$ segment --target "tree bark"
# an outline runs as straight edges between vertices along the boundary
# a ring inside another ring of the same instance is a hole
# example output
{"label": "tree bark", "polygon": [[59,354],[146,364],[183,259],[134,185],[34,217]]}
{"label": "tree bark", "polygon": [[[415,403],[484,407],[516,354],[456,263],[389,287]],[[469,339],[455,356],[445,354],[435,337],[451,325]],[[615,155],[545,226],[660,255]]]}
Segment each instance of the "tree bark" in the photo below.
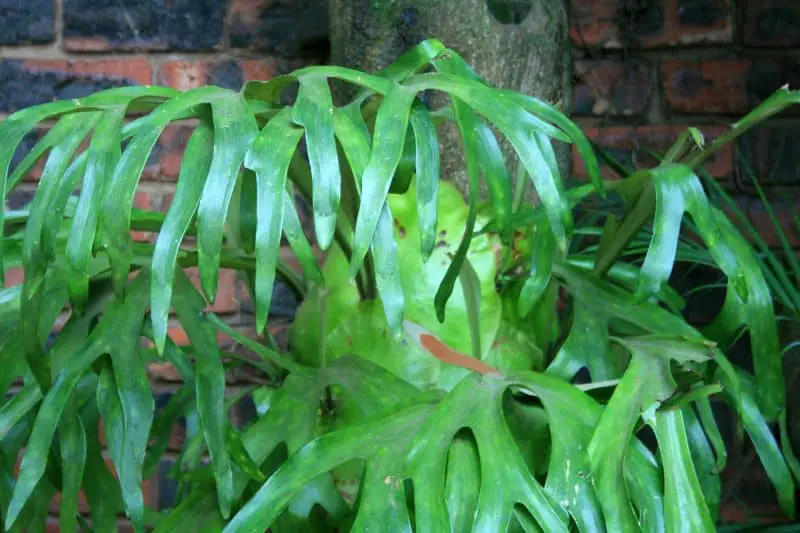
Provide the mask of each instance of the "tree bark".
{"label": "tree bark", "polygon": [[[434,37],[459,53],[493,86],[524,92],[552,103],[558,102],[566,112],[571,101],[571,62],[565,0],[330,0],[331,52],[332,63],[373,73],[386,66],[404,52],[422,40]],[[462,152],[456,128],[449,127],[441,132],[443,177],[455,182],[463,194],[467,189]],[[569,169],[569,148],[556,146],[562,171]],[[510,149],[504,143],[504,152],[509,155]]]}

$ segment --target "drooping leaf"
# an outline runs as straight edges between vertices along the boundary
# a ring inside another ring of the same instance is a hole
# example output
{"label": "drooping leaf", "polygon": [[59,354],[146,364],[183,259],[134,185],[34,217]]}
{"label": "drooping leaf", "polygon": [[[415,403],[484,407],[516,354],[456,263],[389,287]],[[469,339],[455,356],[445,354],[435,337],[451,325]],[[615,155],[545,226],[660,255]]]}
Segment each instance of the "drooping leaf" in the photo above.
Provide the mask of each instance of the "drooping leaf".
{"label": "drooping leaf", "polygon": [[793,518],[795,514],[795,491],[794,480],[776,439],[756,401],[756,392],[752,377],[740,369],[738,375],[741,385],[738,392],[730,388],[730,378],[720,372],[717,376],[723,384],[726,398],[736,409],[740,413],[742,425],[753,443],[759,458],[769,478],[777,492],[779,506],[786,515]]}
{"label": "drooping leaf", "polygon": [[213,303],[215,299],[218,280],[219,266],[225,220],[238,175],[249,146],[258,133],[257,125],[254,117],[250,114],[243,97],[240,93],[218,89],[221,93],[211,101],[213,124],[213,156],[198,207],[198,251],[201,286],[207,299]]}
{"label": "drooping leaf", "polygon": [[655,414],[653,423],[663,464],[665,482],[664,501],[666,513],[666,527],[668,531],[692,532],[697,531],[714,531],[714,524],[698,480],[689,447],[682,411],[675,409],[665,409]]}
{"label": "drooping leaf", "polygon": [[356,222],[350,272],[353,277],[360,269],[365,256],[373,238],[391,182],[392,177],[401,157],[405,136],[397,133],[407,131],[411,106],[417,92],[398,84],[393,84],[388,94],[384,96],[376,118],[371,155],[361,181],[361,203],[358,218]]}
{"label": "drooping leaf", "polygon": [[209,449],[220,507],[223,517],[228,517],[234,500],[232,467],[225,441],[227,422],[224,406],[225,376],[213,328],[203,317],[205,302],[180,269],[177,274],[176,293],[173,299],[173,306],[196,351],[196,361],[197,371],[195,395],[205,440]]}
{"label": "drooping leaf", "polygon": [[539,226],[534,229],[531,239],[532,258],[529,276],[525,281],[520,293],[519,304],[519,313],[523,318],[532,312],[534,306],[546,289],[550,281],[556,246],[556,242],[545,220]]}
{"label": "drooping leaf", "polygon": [[719,512],[721,493],[721,483],[719,473],[711,445],[704,431],[700,421],[690,405],[681,410],[683,416],[686,436],[692,460],[691,466],[696,472],[702,495],[708,509],[710,518],[716,523]]}
{"label": "drooping leaf", "polygon": [[256,326],[258,331],[264,331],[270,306],[279,252],[280,239],[284,218],[284,195],[286,179],[289,164],[302,134],[302,130],[291,126],[291,113],[287,107],[277,115],[264,127],[251,146],[245,157],[245,166],[256,173],[257,181],[257,208],[258,214],[256,234],[257,261],[255,282],[256,302]]}
{"label": "drooping leaf", "polygon": [[455,114],[465,154],[466,172],[469,185],[468,208],[464,231],[459,244],[452,257],[434,297],[436,316],[440,323],[444,322],[446,315],[446,306],[452,294],[462,267],[470,247],[477,218],[479,178],[481,171],[485,170],[483,166],[484,162],[481,156],[481,141],[479,137],[480,121],[474,113],[462,102],[456,99],[452,99],[451,104]]}
{"label": "drooping leaf", "polygon": [[89,263],[91,256],[93,242],[98,229],[98,216],[104,188],[120,156],[121,144],[121,130],[125,113],[124,109],[110,110],[103,114],[96,127],[88,150],[88,159],[86,169],[81,186],[81,195],[75,211],[66,249],[70,271],[69,286],[70,300],[81,308],[85,304],[89,296]]}
{"label": "drooping leaf", "polygon": [[141,528],[144,522],[145,509],[144,496],[142,489],[142,472],[155,405],[147,374],[146,366],[139,356],[137,345],[132,343],[120,347],[112,353],[111,359],[117,394],[119,395],[123,426],[122,431],[123,438],[120,462],[116,463],[126,509],[134,524]]}
{"label": "drooping leaf", "polygon": [[373,238],[372,248],[374,256],[374,270],[377,289],[388,321],[391,334],[397,338],[401,333],[402,329],[404,303],[404,295],[402,286],[397,244],[395,240],[393,218],[389,203],[385,201]]}
{"label": "drooping leaf", "polygon": [[159,353],[163,353],[167,334],[169,313],[176,262],[182,240],[198,207],[200,199],[208,174],[213,151],[213,132],[207,121],[202,120],[190,138],[184,153],[175,194],[164,222],[158,236],[152,258],[151,315],[155,343]]}
{"label": "drooping leaf", "polygon": [[438,214],[438,186],[440,178],[440,161],[439,146],[435,128],[428,111],[421,103],[415,103],[412,107],[410,118],[410,124],[414,133],[416,152],[416,197],[419,225],[421,251],[424,259],[428,259],[432,253],[436,242],[436,233]]}
{"label": "drooping leaf", "polygon": [[320,285],[324,285],[324,280],[319,268],[313,251],[303,230],[297,211],[292,192],[293,189],[289,183],[287,188],[283,193],[283,228],[284,234],[302,269],[304,277],[309,281]]}
{"label": "drooping leaf", "polygon": [[300,86],[295,104],[292,108],[291,117],[294,122],[304,127],[312,176],[313,188],[312,198],[313,202],[315,232],[321,248],[325,250],[332,244],[339,209],[341,193],[341,178],[334,136],[334,108],[327,78],[320,76],[303,76],[299,78]]}
{"label": "drooping leaf", "polygon": [[126,346],[134,345],[138,342],[141,325],[148,300],[146,288],[149,281],[147,273],[143,271],[129,287],[128,295],[123,303],[117,303],[108,310],[98,326],[69,360],[68,364],[60,370],[40,407],[26,451],[22,461],[20,476],[15,487],[9,507],[8,514],[4,517],[6,528],[12,527],[26,503],[44,474],[52,438],[67,402],[80,378],[92,362],[104,353],[110,353]]}
{"label": "drooping leaf", "polygon": [[63,476],[60,505],[60,525],[61,531],[72,533],[77,532],[78,497],[81,487],[87,450],[86,434],[78,412],[76,399],[73,397],[66,409],[65,414],[59,425],[59,443]]}

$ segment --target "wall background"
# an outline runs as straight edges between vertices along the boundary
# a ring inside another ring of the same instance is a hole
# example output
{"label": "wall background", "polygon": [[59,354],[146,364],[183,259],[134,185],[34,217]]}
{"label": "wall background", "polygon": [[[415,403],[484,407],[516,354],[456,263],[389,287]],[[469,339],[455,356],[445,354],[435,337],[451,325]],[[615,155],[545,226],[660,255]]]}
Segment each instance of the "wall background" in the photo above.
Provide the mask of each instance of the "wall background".
{"label": "wall background", "polygon": [[[709,139],[719,135],[727,125],[786,83],[794,88],[800,85],[800,0],[571,0],[571,32],[575,59],[573,108],[575,117],[600,144],[628,163],[647,162],[649,149],[665,149],[689,124],[699,127]],[[78,97],[104,88],[134,84],[162,84],[185,90],[207,83],[237,89],[248,79],[265,79],[310,63],[326,62],[328,53],[326,0],[0,0],[0,118],[23,107],[56,99]],[[800,249],[800,236],[791,219],[800,205],[800,108],[771,121],[712,159],[707,169],[729,189],[772,246],[779,243],[749,181],[744,163],[748,163],[776,201],[775,207],[791,243]],[[154,152],[135,200],[138,207],[166,210],[171,199],[189,129],[176,124],[167,129]],[[233,271],[224,272],[217,301],[213,309],[247,332],[252,308]],[[167,457],[156,479],[146,482],[148,503],[157,507],[170,506],[175,484],[164,476],[172,463]],[[281,339],[295,309],[291,294],[279,286],[273,305],[273,333]],[[177,373],[168,365],[150,366],[158,405],[164,405],[177,386]],[[772,491],[757,478],[747,501],[760,513],[774,514]],[[31,200],[37,173],[8,198],[9,208],[19,208]],[[252,404],[240,403],[230,414],[241,422],[253,415]],[[243,371],[230,373],[231,387],[248,385],[253,378]],[[176,426],[170,449],[179,450],[185,430]],[[745,517],[743,509],[734,504],[725,508],[728,519]],[[20,271],[7,276],[8,285],[22,281]],[[170,333],[177,342],[186,337],[177,326]],[[577,157],[573,168],[578,177],[586,174]],[[57,519],[47,531],[58,531]],[[36,135],[25,140],[30,149]]]}

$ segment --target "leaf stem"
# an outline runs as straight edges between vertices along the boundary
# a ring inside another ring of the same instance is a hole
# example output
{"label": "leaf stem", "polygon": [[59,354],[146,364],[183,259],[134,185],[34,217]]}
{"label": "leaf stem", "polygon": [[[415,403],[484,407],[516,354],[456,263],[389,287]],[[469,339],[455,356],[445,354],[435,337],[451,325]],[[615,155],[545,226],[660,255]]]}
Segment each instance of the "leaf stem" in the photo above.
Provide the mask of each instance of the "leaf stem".
{"label": "leaf stem", "polygon": [[291,372],[302,372],[306,369],[301,365],[247,337],[236,330],[224,322],[211,312],[205,315],[209,323],[217,329],[227,334],[234,340],[243,346],[254,352],[261,357],[274,363],[279,367]]}

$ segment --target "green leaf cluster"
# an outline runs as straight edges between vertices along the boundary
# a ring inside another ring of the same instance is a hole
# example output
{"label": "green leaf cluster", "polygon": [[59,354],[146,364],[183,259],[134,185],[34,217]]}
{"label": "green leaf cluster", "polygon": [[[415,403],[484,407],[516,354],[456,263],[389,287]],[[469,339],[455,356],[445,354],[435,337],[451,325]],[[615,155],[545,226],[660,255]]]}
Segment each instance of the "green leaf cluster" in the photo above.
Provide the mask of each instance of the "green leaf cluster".
{"label": "green leaf cluster", "polygon": [[[32,203],[21,212],[0,208],[0,270],[22,267],[24,284],[0,290],[0,392],[22,384],[0,407],[0,515],[6,531],[41,531],[53,494],[61,492],[61,529],[112,531],[121,512],[141,531],[364,531],[713,531],[720,511],[720,476],[727,454],[709,399],[727,401],[755,446],[787,515],[793,516],[798,467],[785,438],[779,447],[769,425],[784,418],[786,395],[773,295],[786,300],[748,242],[707,196],[698,173],[705,158],[749,128],[798,100],[798,94],[783,89],[706,148],[694,129],[681,137],[656,168],[634,169],[619,180],[603,180],[593,144],[558,108],[536,98],[490,87],[456,53],[437,41],[424,41],[377,75],[336,67],[310,67],[235,91],[208,86],[183,93],[160,87],[123,88],[21,110],[0,123],[0,194],[5,200],[40,159],[46,160]],[[266,331],[275,280],[281,278],[303,301],[291,332],[290,351],[281,353],[267,333],[261,342],[246,338],[206,309],[216,296],[220,268],[236,269],[253,298],[257,331]],[[174,198],[166,214],[133,208],[134,194],[161,132],[178,120],[195,127],[183,156]],[[689,260],[714,265],[725,275],[726,303],[710,327],[700,331],[682,318],[683,298],[668,285],[675,264]],[[260,416],[245,428],[233,427],[226,411],[239,398],[226,390],[225,371],[242,358],[220,350],[220,331],[258,355],[247,363],[263,373],[266,384],[253,392]],[[182,486],[176,508],[161,513],[146,506],[141,487],[166,449],[171,428],[180,417],[187,419],[188,436],[173,473]],[[437,129],[448,122],[459,130],[470,193],[465,200],[441,177]],[[184,383],[166,406],[156,412],[146,369],[152,362],[174,364]],[[589,171],[591,183],[568,187],[556,160],[553,142],[573,144]],[[733,332],[749,332],[754,375],[732,365],[723,353]],[[617,199],[622,208],[596,226],[575,214]],[[51,122],[53,127],[15,164],[11,163],[24,136]],[[335,105],[329,82],[356,85],[356,97],[343,105]],[[185,330],[191,344],[179,348],[167,335],[174,320]],[[310,203],[313,238],[306,232],[296,198]],[[297,258],[298,271],[280,259],[283,238]],[[446,96],[446,104],[433,110],[426,104],[431,91]],[[82,489],[92,512],[85,518],[78,515],[78,494]],[[133,241],[131,230],[157,233],[152,243]],[[541,202],[529,206],[520,201],[531,185]],[[199,292],[183,270],[199,267]],[[115,470],[105,464],[98,427]],[[284,95],[294,86],[298,93],[290,105]]]}

